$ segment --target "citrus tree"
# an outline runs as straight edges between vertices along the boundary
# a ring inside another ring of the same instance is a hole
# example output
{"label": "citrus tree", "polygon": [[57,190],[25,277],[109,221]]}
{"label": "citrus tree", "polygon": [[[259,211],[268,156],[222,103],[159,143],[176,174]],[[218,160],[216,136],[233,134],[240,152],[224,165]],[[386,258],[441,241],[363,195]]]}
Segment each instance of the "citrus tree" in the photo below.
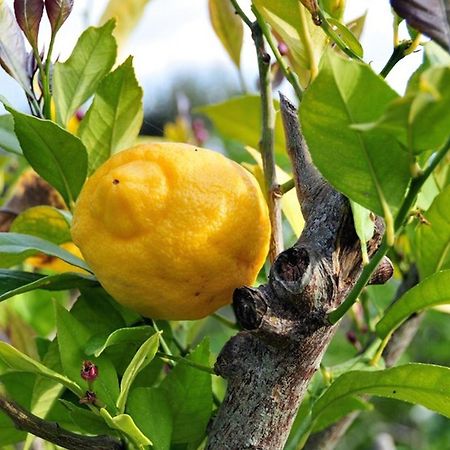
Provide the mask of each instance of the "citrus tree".
{"label": "citrus tree", "polygon": [[[81,35],[67,61],[56,61],[52,51],[59,31],[71,14],[73,0],[15,0],[13,9],[0,0],[0,64],[22,86],[30,111],[20,112],[1,91],[5,114],[0,116],[0,161],[4,169],[0,219],[0,322],[6,333],[0,342],[0,443],[5,450],[22,441],[28,450],[39,436],[48,448],[89,449],[267,449],[334,448],[360,412],[373,408],[371,396],[389,398],[420,405],[450,418],[450,370],[442,365],[397,362],[409,345],[426,311],[450,302],[450,196],[448,160],[450,141],[450,30],[447,1],[408,2],[392,0],[394,35],[392,55],[379,75],[367,64],[359,38],[365,18],[344,25],[345,1],[254,0],[247,14],[236,0],[209,0],[211,25],[239,70],[244,26],[251,30],[259,71],[258,95],[244,94],[219,104],[201,106],[192,113],[210,120],[212,132],[222,140],[222,154],[202,148],[207,136],[203,121],[185,114],[166,127],[162,143],[138,135],[143,121],[142,91],[134,73],[132,57],[118,61],[117,48],[134,26],[146,2],[109,2],[99,26],[90,26]],[[423,46],[423,63],[410,77],[404,96],[397,94],[384,79],[395,65]],[[353,351],[334,360],[327,348],[339,353],[345,333]],[[38,30],[45,15],[52,33],[45,47]],[[410,37],[400,42],[398,28],[405,18]],[[277,101],[273,97],[280,79],[286,81]],[[232,302],[232,310],[214,311]]]}

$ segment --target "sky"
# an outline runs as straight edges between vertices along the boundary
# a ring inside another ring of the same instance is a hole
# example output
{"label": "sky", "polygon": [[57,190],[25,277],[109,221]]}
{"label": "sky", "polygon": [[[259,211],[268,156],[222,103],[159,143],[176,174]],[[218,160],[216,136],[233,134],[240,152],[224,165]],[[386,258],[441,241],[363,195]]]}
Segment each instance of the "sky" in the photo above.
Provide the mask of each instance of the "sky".
{"label": "sky", "polygon": [[[235,68],[210,26],[207,4],[209,0],[150,0],[146,8],[144,16],[125,46],[122,57],[128,54],[134,55],[134,63],[138,78],[144,88],[146,110],[150,109],[158,102],[163,101],[180,73],[187,72],[195,78],[212,80],[208,87],[211,91],[211,100],[214,99],[214,93],[222,87],[220,81],[226,79],[238,86],[238,76]],[[382,69],[392,50],[392,19],[388,0],[348,0],[346,19],[350,20],[368,11],[365,31],[362,37],[365,61],[370,63],[376,72]],[[59,55],[61,60],[65,60],[69,55],[81,31],[89,24],[96,24],[108,0],[75,0],[74,12],[63,26],[58,36],[54,54]],[[421,63],[421,52],[407,57],[393,69],[387,80],[399,93],[403,92],[409,74]],[[255,86],[257,71],[255,53],[249,33],[245,29],[245,41],[241,59],[244,78],[250,87]],[[26,108],[25,100],[15,81],[0,70],[0,95],[4,95],[10,102],[18,107]],[[241,6],[249,12],[250,0],[240,0]],[[48,26],[44,22],[44,31],[48,31]],[[6,0],[12,6],[13,0]]]}

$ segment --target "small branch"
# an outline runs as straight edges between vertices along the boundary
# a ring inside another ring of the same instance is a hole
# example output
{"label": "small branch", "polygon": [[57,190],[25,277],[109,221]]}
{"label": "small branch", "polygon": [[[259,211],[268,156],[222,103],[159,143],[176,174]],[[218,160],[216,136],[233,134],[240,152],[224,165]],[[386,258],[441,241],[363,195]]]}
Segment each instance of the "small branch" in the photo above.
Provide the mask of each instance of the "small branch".
{"label": "small branch", "polygon": [[384,78],[387,76],[397,63],[407,56],[406,50],[411,46],[412,42],[411,40],[402,42],[394,48],[392,53],[389,59],[383,69],[381,70],[380,75]]}
{"label": "small branch", "polygon": [[60,427],[57,423],[46,421],[34,415],[14,402],[9,400],[0,395],[0,409],[11,418],[17,428],[32,434],[45,440],[70,450],[86,450],[90,449],[97,450],[125,450],[124,445],[118,440],[109,436],[98,436],[90,437],[77,434]]}
{"label": "small branch", "polygon": [[252,10],[255,16],[263,34],[271,49],[284,75],[289,82],[292,86],[300,102],[301,98],[302,100],[303,95],[303,91],[301,87],[297,76],[290,68],[286,63],[277,46],[275,42],[269,26],[264,19],[260,13],[254,5],[252,5]]}
{"label": "small branch", "polygon": [[252,29],[253,25],[253,23],[244,12],[238,3],[237,0],[230,0],[236,12],[236,14],[238,14],[246,25],[251,29]]}
{"label": "small branch", "polygon": [[168,363],[172,363],[174,361],[186,364],[198,370],[209,373],[209,374],[216,375],[216,374],[213,368],[196,363],[192,361],[186,359],[181,356],[178,356],[171,354],[157,351],[156,355],[164,361]]}

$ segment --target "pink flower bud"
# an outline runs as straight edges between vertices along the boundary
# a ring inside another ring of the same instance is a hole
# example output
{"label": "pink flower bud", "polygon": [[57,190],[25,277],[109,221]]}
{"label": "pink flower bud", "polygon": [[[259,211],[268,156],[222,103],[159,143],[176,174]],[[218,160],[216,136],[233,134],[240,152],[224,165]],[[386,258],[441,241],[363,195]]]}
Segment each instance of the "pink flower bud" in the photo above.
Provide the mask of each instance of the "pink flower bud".
{"label": "pink flower bud", "polygon": [[80,374],[83,379],[91,382],[95,380],[97,378],[98,374],[98,369],[96,365],[92,362],[88,360],[87,360],[83,362],[82,367]]}

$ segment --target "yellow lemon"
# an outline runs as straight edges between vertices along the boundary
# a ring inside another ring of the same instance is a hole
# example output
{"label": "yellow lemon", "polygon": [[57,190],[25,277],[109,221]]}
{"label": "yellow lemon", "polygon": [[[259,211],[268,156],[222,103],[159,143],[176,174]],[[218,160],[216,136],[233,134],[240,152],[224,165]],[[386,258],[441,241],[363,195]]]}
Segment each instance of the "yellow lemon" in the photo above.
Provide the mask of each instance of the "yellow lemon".
{"label": "yellow lemon", "polygon": [[115,155],[100,167],[87,181],[78,199],[74,213],[72,233],[73,239],[102,285],[117,301],[147,317],[176,320],[202,318],[231,302],[233,289],[254,282],[267,254],[270,236],[270,226],[266,202],[255,178],[241,166],[216,152],[180,143],[157,143],[140,145]]}

